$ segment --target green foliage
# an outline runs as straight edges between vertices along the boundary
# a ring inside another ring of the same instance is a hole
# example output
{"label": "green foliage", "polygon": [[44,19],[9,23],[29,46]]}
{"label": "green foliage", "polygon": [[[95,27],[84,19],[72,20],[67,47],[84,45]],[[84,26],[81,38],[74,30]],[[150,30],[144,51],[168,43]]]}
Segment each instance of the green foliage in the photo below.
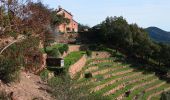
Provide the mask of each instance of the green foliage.
{"label": "green foliage", "polygon": [[89,73],[85,73],[84,77],[85,75],[85,78],[92,78],[92,76],[93,78],[92,73],[88,72]]}
{"label": "green foliage", "polygon": [[[0,76],[5,82],[8,82],[15,81],[15,79],[18,79],[19,71],[20,71],[20,67],[28,68],[38,66],[39,62],[39,60],[35,59],[34,60],[35,52],[37,56],[39,54],[38,50],[39,51],[38,47],[39,43],[39,39],[34,37],[29,37],[21,42],[16,43],[7,48],[2,54],[0,58],[1,59],[0,62],[0,67],[1,65],[0,71],[1,75]],[[27,59],[29,59],[29,60],[28,62]],[[30,58],[32,59],[31,61]]]}
{"label": "green foliage", "polygon": [[20,68],[15,60],[6,58],[2,56],[0,56],[0,67],[1,65],[0,70],[0,79],[5,82],[7,83],[12,82],[16,80],[19,80],[19,72]]}
{"label": "green foliage", "polygon": [[64,44],[58,48],[61,54],[63,54],[63,53],[68,51],[68,44]]}
{"label": "green foliage", "polygon": [[0,100],[10,100],[10,99],[9,95],[5,92],[4,91],[0,91]]}
{"label": "green foliage", "polygon": [[[103,47],[106,48],[116,49],[115,50],[113,53],[111,50],[107,50],[105,49],[105,51],[108,51],[115,56],[115,55],[121,57],[119,58],[128,57],[140,61],[143,63],[154,64],[154,67],[152,67],[149,69],[156,70],[162,70],[162,68],[155,67],[157,66],[161,67],[160,66],[169,68],[170,63],[170,46],[165,44],[159,44],[152,41],[148,35],[148,34],[145,29],[141,28],[136,24],[128,24],[126,20],[122,17],[107,17],[102,23],[97,25],[93,27],[87,32],[81,32],[80,35],[80,40],[85,43],[94,44],[89,46],[90,50],[104,50],[104,49],[101,48],[101,44],[105,46]],[[121,53],[126,54],[126,56],[117,54],[118,51],[123,52]]]}
{"label": "green foliage", "polygon": [[86,30],[86,29],[90,29],[91,28],[87,25],[84,25],[79,23],[78,26],[78,32],[82,32]]}
{"label": "green foliage", "polygon": [[62,80],[60,77],[53,77],[49,80],[48,81],[49,86],[54,87],[59,84],[61,84]]}
{"label": "green foliage", "polygon": [[46,69],[44,70],[40,73],[40,76],[43,81],[47,81],[48,80],[48,76],[50,72],[50,71]]}
{"label": "green foliage", "polygon": [[87,50],[86,52],[87,56],[91,57],[92,55],[92,51],[91,50]]}
{"label": "green foliage", "polygon": [[53,57],[59,57],[60,54],[58,48],[54,48],[51,50],[47,51],[47,55]]}
{"label": "green foliage", "polygon": [[64,58],[64,61],[66,69],[70,68],[68,67],[70,66],[80,59],[82,57],[84,53],[83,51],[79,51],[77,52],[72,52],[67,56]]}
{"label": "green foliage", "polygon": [[92,94],[88,94],[90,93],[87,89],[87,87],[74,87],[76,86],[76,82],[75,81],[70,79],[69,76],[57,76],[59,77],[55,77],[49,80],[48,82],[49,84],[52,88],[52,94],[55,98],[55,99],[59,100],[57,99],[64,100],[110,100],[109,98],[101,96],[102,95]]}
{"label": "green foliage", "polygon": [[8,32],[8,35],[14,37],[16,39],[18,35],[16,32],[12,31]]}
{"label": "green foliage", "polygon": [[60,54],[64,54],[63,53],[68,51],[68,44],[58,44],[51,46],[47,46],[44,51],[44,49],[41,49],[41,52],[44,53],[46,52],[49,56],[55,57],[59,57]]}
{"label": "green foliage", "polygon": [[163,94],[162,92],[161,99],[159,100],[170,100],[170,92],[164,92]]}
{"label": "green foliage", "polygon": [[67,17],[66,19],[63,15],[59,15],[55,14],[58,12],[54,11],[51,13],[51,22],[52,26],[59,25],[63,23],[69,24],[70,22],[70,21]]}

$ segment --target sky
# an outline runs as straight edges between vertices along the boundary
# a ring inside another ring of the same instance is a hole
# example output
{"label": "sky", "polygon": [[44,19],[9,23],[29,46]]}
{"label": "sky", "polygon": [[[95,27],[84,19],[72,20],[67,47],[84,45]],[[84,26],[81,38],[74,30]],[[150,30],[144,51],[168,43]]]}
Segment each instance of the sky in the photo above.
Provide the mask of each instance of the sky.
{"label": "sky", "polygon": [[47,5],[51,8],[57,9],[59,5],[63,8],[70,12],[74,15],[74,19],[78,22],[82,24],[88,25],[92,27],[93,26],[97,24],[99,24],[103,21],[104,21],[107,16],[123,16],[130,24],[132,23],[136,23],[141,27],[146,28],[151,26],[155,26],[170,32],[170,0],[41,0],[43,3]]}

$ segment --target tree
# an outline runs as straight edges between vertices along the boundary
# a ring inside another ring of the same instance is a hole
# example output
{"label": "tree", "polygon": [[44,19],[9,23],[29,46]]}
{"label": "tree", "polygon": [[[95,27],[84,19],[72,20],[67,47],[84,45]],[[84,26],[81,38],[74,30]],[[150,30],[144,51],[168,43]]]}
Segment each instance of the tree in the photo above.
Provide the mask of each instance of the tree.
{"label": "tree", "polygon": [[166,66],[170,68],[170,46],[166,44],[160,44],[161,48],[160,53],[161,54],[160,58],[161,62],[165,65],[163,66]]}
{"label": "tree", "polygon": [[87,25],[84,25],[79,23],[78,26],[78,32],[82,32],[87,31],[91,28]]}

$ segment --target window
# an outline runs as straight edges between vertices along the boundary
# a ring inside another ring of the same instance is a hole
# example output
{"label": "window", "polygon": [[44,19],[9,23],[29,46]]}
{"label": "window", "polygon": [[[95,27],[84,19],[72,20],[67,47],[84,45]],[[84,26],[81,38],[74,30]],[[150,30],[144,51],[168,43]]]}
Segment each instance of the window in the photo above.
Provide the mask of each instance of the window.
{"label": "window", "polygon": [[70,28],[68,27],[65,29],[68,31],[70,31]]}

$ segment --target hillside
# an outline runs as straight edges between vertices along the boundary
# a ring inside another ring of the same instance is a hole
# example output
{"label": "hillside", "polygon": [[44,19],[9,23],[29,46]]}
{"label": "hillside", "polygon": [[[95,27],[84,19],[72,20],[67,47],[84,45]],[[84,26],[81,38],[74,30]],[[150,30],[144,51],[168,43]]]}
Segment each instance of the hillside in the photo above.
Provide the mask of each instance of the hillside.
{"label": "hillside", "polygon": [[[20,77],[20,82],[15,83],[5,84],[1,82],[0,83],[0,88],[1,92],[2,90],[8,94],[12,93],[12,95],[10,95],[10,98],[13,100],[53,100],[53,99],[49,93],[46,91],[50,89],[49,85],[48,87],[44,82],[42,82],[39,76],[29,73],[23,72],[21,72]],[[1,100],[5,100],[1,98],[2,95],[1,94],[0,99]]]}
{"label": "hillside", "polygon": [[[129,65],[129,64],[117,61],[116,58],[106,58],[100,59],[102,58],[98,59],[90,59],[87,63],[87,64],[82,71],[78,80],[79,86],[85,86],[89,87],[90,93],[101,95],[102,95],[108,100],[135,100],[139,99],[146,100],[159,100],[162,92],[170,90],[170,84],[169,84],[164,81],[160,79],[153,73],[147,72],[143,70],[137,70],[133,65]],[[88,75],[91,74],[91,77]]]}
{"label": "hillside", "polygon": [[148,32],[150,37],[154,40],[158,42],[169,43],[170,43],[170,32],[168,32],[156,27],[149,27],[145,30]]}

